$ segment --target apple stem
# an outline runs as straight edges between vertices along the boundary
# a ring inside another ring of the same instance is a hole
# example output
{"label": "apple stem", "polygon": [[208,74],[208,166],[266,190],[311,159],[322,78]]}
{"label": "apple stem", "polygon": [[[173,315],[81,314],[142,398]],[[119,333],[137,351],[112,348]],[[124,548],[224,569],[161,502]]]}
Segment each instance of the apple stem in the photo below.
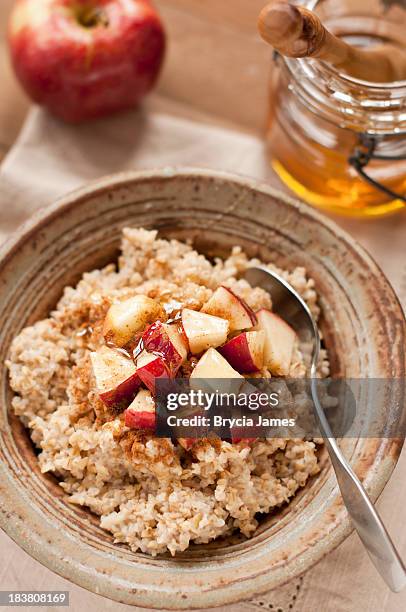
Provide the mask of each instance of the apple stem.
{"label": "apple stem", "polygon": [[96,27],[100,25],[107,27],[109,23],[108,18],[106,13],[103,9],[95,7],[87,7],[79,14],[78,18],[79,24],[86,28],[91,28]]}

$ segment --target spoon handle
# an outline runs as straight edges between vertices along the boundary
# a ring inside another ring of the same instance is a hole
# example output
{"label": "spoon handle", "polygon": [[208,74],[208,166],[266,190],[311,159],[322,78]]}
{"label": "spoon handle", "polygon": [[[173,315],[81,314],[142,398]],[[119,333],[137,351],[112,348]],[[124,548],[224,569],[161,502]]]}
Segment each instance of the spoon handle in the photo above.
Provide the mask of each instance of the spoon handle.
{"label": "spoon handle", "polygon": [[333,436],[318,397],[316,384],[312,384],[312,393],[320,426],[332,463],[344,503],[355,528],[369,555],[376,568],[391,590],[395,592],[401,591],[406,585],[406,569],[387,531],[361,483],[343,455]]}
{"label": "spoon handle", "polygon": [[245,270],[244,277],[252,287],[260,286],[272,296],[273,308],[277,314],[281,314],[298,333],[299,337],[309,343],[309,336],[313,339],[313,348],[310,367],[311,394],[321,435],[324,439],[337,479],[344,503],[355,528],[373,563],[384,580],[393,591],[398,592],[406,586],[406,570],[380,518],[358,478],[346,460],[332,434],[329,424],[318,396],[317,366],[320,353],[320,337],[317,325],[307,304],[288,282],[266,267],[252,267]]}

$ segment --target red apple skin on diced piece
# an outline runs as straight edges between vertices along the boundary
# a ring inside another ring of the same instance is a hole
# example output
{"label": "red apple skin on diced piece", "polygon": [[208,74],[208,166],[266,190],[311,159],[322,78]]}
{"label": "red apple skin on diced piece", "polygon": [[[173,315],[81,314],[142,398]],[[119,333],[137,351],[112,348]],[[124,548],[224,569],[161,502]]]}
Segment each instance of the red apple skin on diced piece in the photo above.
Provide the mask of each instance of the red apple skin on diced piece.
{"label": "red apple skin on diced piece", "polygon": [[234,431],[232,427],[231,432],[231,443],[233,444],[244,443],[244,445],[249,445],[255,442],[258,438],[247,438],[239,437],[244,433],[236,429]]}
{"label": "red apple skin on diced piece", "polygon": [[125,412],[125,425],[131,429],[150,430],[154,431],[156,426],[156,417],[155,413],[145,412],[135,412],[128,409]]}
{"label": "red apple skin on diced piece", "polygon": [[90,356],[97,393],[105,405],[117,411],[125,409],[129,405],[133,399],[140,386],[141,382],[136,370],[135,363],[118,351],[106,347],[102,347],[96,351],[91,353]]}
{"label": "red apple skin on diced piece", "polygon": [[145,295],[136,295],[136,296],[114,304],[109,308],[104,322],[103,331],[103,335],[106,341],[118,347],[123,347],[133,339],[135,334],[143,330],[147,324],[151,323],[159,318],[165,318],[166,316],[162,307],[159,303]]}
{"label": "red apple skin on diced piece", "polygon": [[156,355],[143,351],[137,359],[136,363],[138,376],[141,380],[154,396],[156,391],[156,380],[162,378],[173,378],[163,359]]}
{"label": "red apple skin on diced piece", "polygon": [[166,324],[159,321],[157,321],[149,326],[142,336],[143,343],[145,350],[162,358],[167,366],[171,374],[175,376],[182,364],[186,361],[188,352],[188,346],[185,336],[178,330],[179,326],[175,324]]}
{"label": "red apple skin on diced piece", "polygon": [[178,438],[177,441],[178,443],[183,449],[187,451],[191,449],[195,444],[196,443],[196,439],[190,438]]}
{"label": "red apple skin on diced piece", "polygon": [[272,374],[280,376],[287,376],[289,373],[293,355],[293,351],[297,338],[295,331],[280,317],[267,309],[263,309],[257,312],[258,324],[255,330],[263,330],[265,334],[264,365],[268,367]]}
{"label": "red apple skin on diced piece", "polygon": [[210,348],[215,348],[226,342],[229,330],[229,324],[227,320],[204,313],[185,308],[182,311],[182,324],[190,349],[193,354],[199,354]]}
{"label": "red apple skin on diced piece", "polygon": [[202,308],[202,312],[229,320],[229,331],[238,331],[251,328],[256,325],[257,321],[255,314],[245,301],[237,295],[230,289],[224,286],[218,287],[209,300]]}
{"label": "red apple skin on diced piece", "polygon": [[154,431],[156,427],[155,403],[150,392],[142,388],[138,393],[134,400],[126,410],[125,413],[125,425],[130,428],[135,429],[151,430]]}
{"label": "red apple skin on diced piece", "polygon": [[252,373],[260,371],[264,364],[265,331],[259,331],[243,332],[230,340],[224,345],[217,349],[220,353],[234,369],[241,373]]}

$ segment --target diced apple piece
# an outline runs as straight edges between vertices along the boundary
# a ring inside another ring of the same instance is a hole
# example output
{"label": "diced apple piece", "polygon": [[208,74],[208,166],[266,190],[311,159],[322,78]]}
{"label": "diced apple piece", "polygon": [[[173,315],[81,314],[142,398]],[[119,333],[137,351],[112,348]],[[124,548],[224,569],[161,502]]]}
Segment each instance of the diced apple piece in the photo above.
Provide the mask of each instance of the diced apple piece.
{"label": "diced apple piece", "polygon": [[266,309],[262,309],[257,314],[258,321],[257,330],[263,330],[265,334],[264,364],[269,368],[272,374],[286,376],[289,374],[296,337],[296,333],[284,320],[274,313]]}
{"label": "diced apple piece", "polygon": [[178,438],[177,441],[180,446],[185,450],[189,450],[193,447],[197,440],[193,438]]}
{"label": "diced apple piece", "polygon": [[194,389],[200,389],[205,392],[213,393],[217,391],[220,393],[236,393],[245,380],[243,376],[233,369],[223,356],[214,348],[210,348],[206,352],[200,359],[193,371],[190,377],[190,386]]}
{"label": "diced apple piece", "polygon": [[186,360],[188,352],[188,345],[185,337],[181,332],[178,325],[174,324],[166,324],[156,320],[144,333],[142,338],[145,349],[149,352],[162,357],[170,371],[175,376],[180,367]]}
{"label": "diced apple piece", "polygon": [[257,321],[255,314],[242,298],[237,295],[230,289],[224,286],[219,286],[208,301],[201,310],[202,312],[229,320],[230,331],[238,331],[251,328],[256,325]]}
{"label": "diced apple piece", "polygon": [[258,438],[248,438],[238,437],[241,436],[241,431],[236,428],[230,428],[231,436],[231,443],[233,444],[244,443],[245,447],[255,442]]}
{"label": "diced apple piece", "polygon": [[[252,436],[252,428],[233,426],[235,427],[230,427],[231,444],[243,443],[246,446],[254,442],[259,438],[255,437],[246,437],[247,434]],[[258,406],[258,397],[260,392],[249,380],[245,379],[239,390],[239,397],[246,395],[245,406],[248,408],[253,405],[251,402],[255,401],[255,405]],[[247,412],[245,408],[243,412]]]}
{"label": "diced apple piece", "polygon": [[141,389],[125,412],[125,425],[130,428],[137,429],[144,429],[155,430],[156,425],[155,404],[150,391],[143,389]]}
{"label": "diced apple piece", "polygon": [[147,324],[152,322],[159,318],[165,318],[165,314],[160,304],[154,300],[144,295],[138,295],[121,302],[113,304],[108,311],[104,322],[103,331],[104,338],[107,342],[111,342],[116,346],[121,347],[128,343],[134,336],[138,332],[144,329]]}
{"label": "diced apple piece", "polygon": [[170,341],[182,359],[182,364],[186,361],[189,349],[187,339],[182,326],[180,322],[179,323],[165,324],[164,328],[167,334]]}
{"label": "diced apple piece", "polygon": [[156,389],[156,379],[163,378],[171,378],[170,373],[163,359],[156,355],[143,351],[136,360],[137,374],[141,380],[154,396]]}
{"label": "diced apple piece", "polygon": [[241,373],[251,373],[259,371],[264,366],[264,361],[265,331],[257,331],[243,332],[230,340],[218,349],[221,354],[225,357],[232,367]]}
{"label": "diced apple piece", "polygon": [[194,311],[186,308],[182,310],[182,324],[192,353],[197,354],[201,353],[209,348],[214,348],[224,343],[227,339],[229,328],[229,324],[227,320],[214,316],[200,312]]}
{"label": "diced apple piece", "polygon": [[131,402],[141,383],[136,370],[135,363],[117,350],[115,350],[104,346],[96,351],[91,353],[90,357],[97,391],[101,400],[108,406],[117,410],[126,408]]}

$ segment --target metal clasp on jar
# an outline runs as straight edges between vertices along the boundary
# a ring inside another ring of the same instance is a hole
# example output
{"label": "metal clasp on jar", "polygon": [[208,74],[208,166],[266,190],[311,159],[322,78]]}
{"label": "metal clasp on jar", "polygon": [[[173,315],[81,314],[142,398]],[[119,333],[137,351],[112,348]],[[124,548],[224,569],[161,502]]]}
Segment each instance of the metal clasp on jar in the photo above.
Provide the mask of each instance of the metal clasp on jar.
{"label": "metal clasp on jar", "polygon": [[376,152],[378,145],[382,138],[364,133],[360,134],[358,143],[354,150],[348,159],[349,164],[356,170],[359,176],[369,184],[392,198],[406,203],[406,195],[399,194],[372,178],[365,170],[371,160],[392,161],[397,161],[406,160],[406,154],[394,155],[384,155]]}

